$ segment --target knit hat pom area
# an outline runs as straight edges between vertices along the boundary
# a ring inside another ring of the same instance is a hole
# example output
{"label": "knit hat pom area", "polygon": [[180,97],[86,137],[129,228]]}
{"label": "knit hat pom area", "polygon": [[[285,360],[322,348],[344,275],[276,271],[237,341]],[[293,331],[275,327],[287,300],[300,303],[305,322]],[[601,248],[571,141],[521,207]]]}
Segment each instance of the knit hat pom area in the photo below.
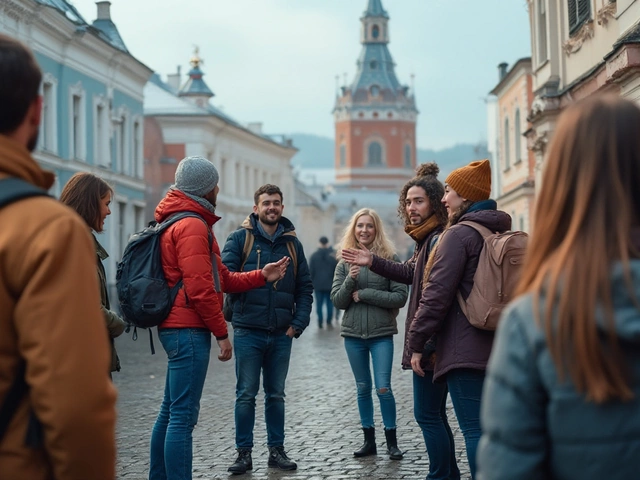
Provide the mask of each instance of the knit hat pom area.
{"label": "knit hat pom area", "polygon": [[489,199],[491,191],[491,168],[489,159],[486,159],[472,162],[466,166],[457,169],[451,172],[445,181],[459,196],[468,200],[475,202]]}
{"label": "knit hat pom area", "polygon": [[212,162],[205,158],[200,156],[191,156],[183,159],[178,166],[175,175],[175,188],[185,193],[200,197],[203,197],[215,189],[219,180],[219,174]]}

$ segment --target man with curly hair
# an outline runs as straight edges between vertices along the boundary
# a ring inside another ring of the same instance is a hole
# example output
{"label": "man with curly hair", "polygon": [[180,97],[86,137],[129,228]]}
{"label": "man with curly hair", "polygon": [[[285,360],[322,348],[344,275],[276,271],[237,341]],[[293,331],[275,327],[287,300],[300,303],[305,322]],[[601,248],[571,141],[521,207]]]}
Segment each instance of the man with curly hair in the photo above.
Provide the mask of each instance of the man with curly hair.
{"label": "man with curly hair", "polygon": [[[440,168],[434,163],[426,163],[419,166],[414,177],[402,187],[399,199],[398,215],[404,221],[405,231],[415,242],[414,255],[404,263],[398,263],[381,258],[363,249],[346,249],[342,251],[342,258],[349,263],[365,266],[369,266],[370,270],[392,280],[412,285],[405,326],[405,338],[402,365],[403,369],[410,370],[412,351],[408,348],[408,333],[421,298],[423,275],[431,252],[448,220],[446,209],[441,202],[444,195],[444,187],[437,177]],[[433,384],[433,368],[432,355],[435,350],[435,337],[425,344],[422,360],[423,377],[413,373],[414,398],[414,415],[421,428],[429,457],[429,479],[460,479],[460,473],[455,460],[455,449],[453,435],[448,423],[446,411],[447,386],[442,383]]]}

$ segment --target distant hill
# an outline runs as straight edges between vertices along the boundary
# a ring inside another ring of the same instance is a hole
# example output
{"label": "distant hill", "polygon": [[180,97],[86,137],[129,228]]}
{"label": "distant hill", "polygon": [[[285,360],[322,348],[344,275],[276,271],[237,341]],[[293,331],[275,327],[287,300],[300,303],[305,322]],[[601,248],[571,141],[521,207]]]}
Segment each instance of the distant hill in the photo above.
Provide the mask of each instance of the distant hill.
{"label": "distant hill", "polygon": [[[334,169],[334,139],[310,134],[298,133],[289,135],[294,145],[300,151],[292,158],[292,165],[301,169]],[[441,177],[445,177],[450,171],[474,160],[488,157],[487,147],[485,143],[473,144],[461,143],[443,150],[418,149],[418,163],[435,162],[441,167]]]}

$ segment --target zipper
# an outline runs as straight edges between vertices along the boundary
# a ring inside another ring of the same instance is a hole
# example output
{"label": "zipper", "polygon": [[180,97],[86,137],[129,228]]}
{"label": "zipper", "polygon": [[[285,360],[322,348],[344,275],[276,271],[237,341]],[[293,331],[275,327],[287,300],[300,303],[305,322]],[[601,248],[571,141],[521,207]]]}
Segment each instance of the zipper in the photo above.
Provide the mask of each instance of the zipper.
{"label": "zipper", "polygon": [[260,267],[261,253],[261,249],[259,245],[258,244],[256,248],[257,254],[257,265],[256,270],[258,270],[262,267]]}

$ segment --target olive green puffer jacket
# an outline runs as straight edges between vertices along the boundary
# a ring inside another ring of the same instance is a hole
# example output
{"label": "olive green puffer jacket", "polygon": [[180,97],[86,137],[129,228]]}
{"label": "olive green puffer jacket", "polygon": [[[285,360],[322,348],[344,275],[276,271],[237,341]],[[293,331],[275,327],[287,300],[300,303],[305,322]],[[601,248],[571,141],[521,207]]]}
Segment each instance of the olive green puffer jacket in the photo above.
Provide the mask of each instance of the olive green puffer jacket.
{"label": "olive green puffer jacket", "polygon": [[[396,318],[399,310],[405,305],[408,295],[408,289],[406,285],[389,280],[371,271],[366,267],[360,267],[360,272],[357,279],[349,277],[349,265],[342,260],[336,266],[331,293],[331,300],[336,308],[345,310],[342,321],[341,330],[341,335],[347,337],[355,337],[364,339],[394,335],[398,333]],[[353,301],[352,294],[358,290],[359,302]],[[399,258],[394,255],[394,261],[399,262]]]}

